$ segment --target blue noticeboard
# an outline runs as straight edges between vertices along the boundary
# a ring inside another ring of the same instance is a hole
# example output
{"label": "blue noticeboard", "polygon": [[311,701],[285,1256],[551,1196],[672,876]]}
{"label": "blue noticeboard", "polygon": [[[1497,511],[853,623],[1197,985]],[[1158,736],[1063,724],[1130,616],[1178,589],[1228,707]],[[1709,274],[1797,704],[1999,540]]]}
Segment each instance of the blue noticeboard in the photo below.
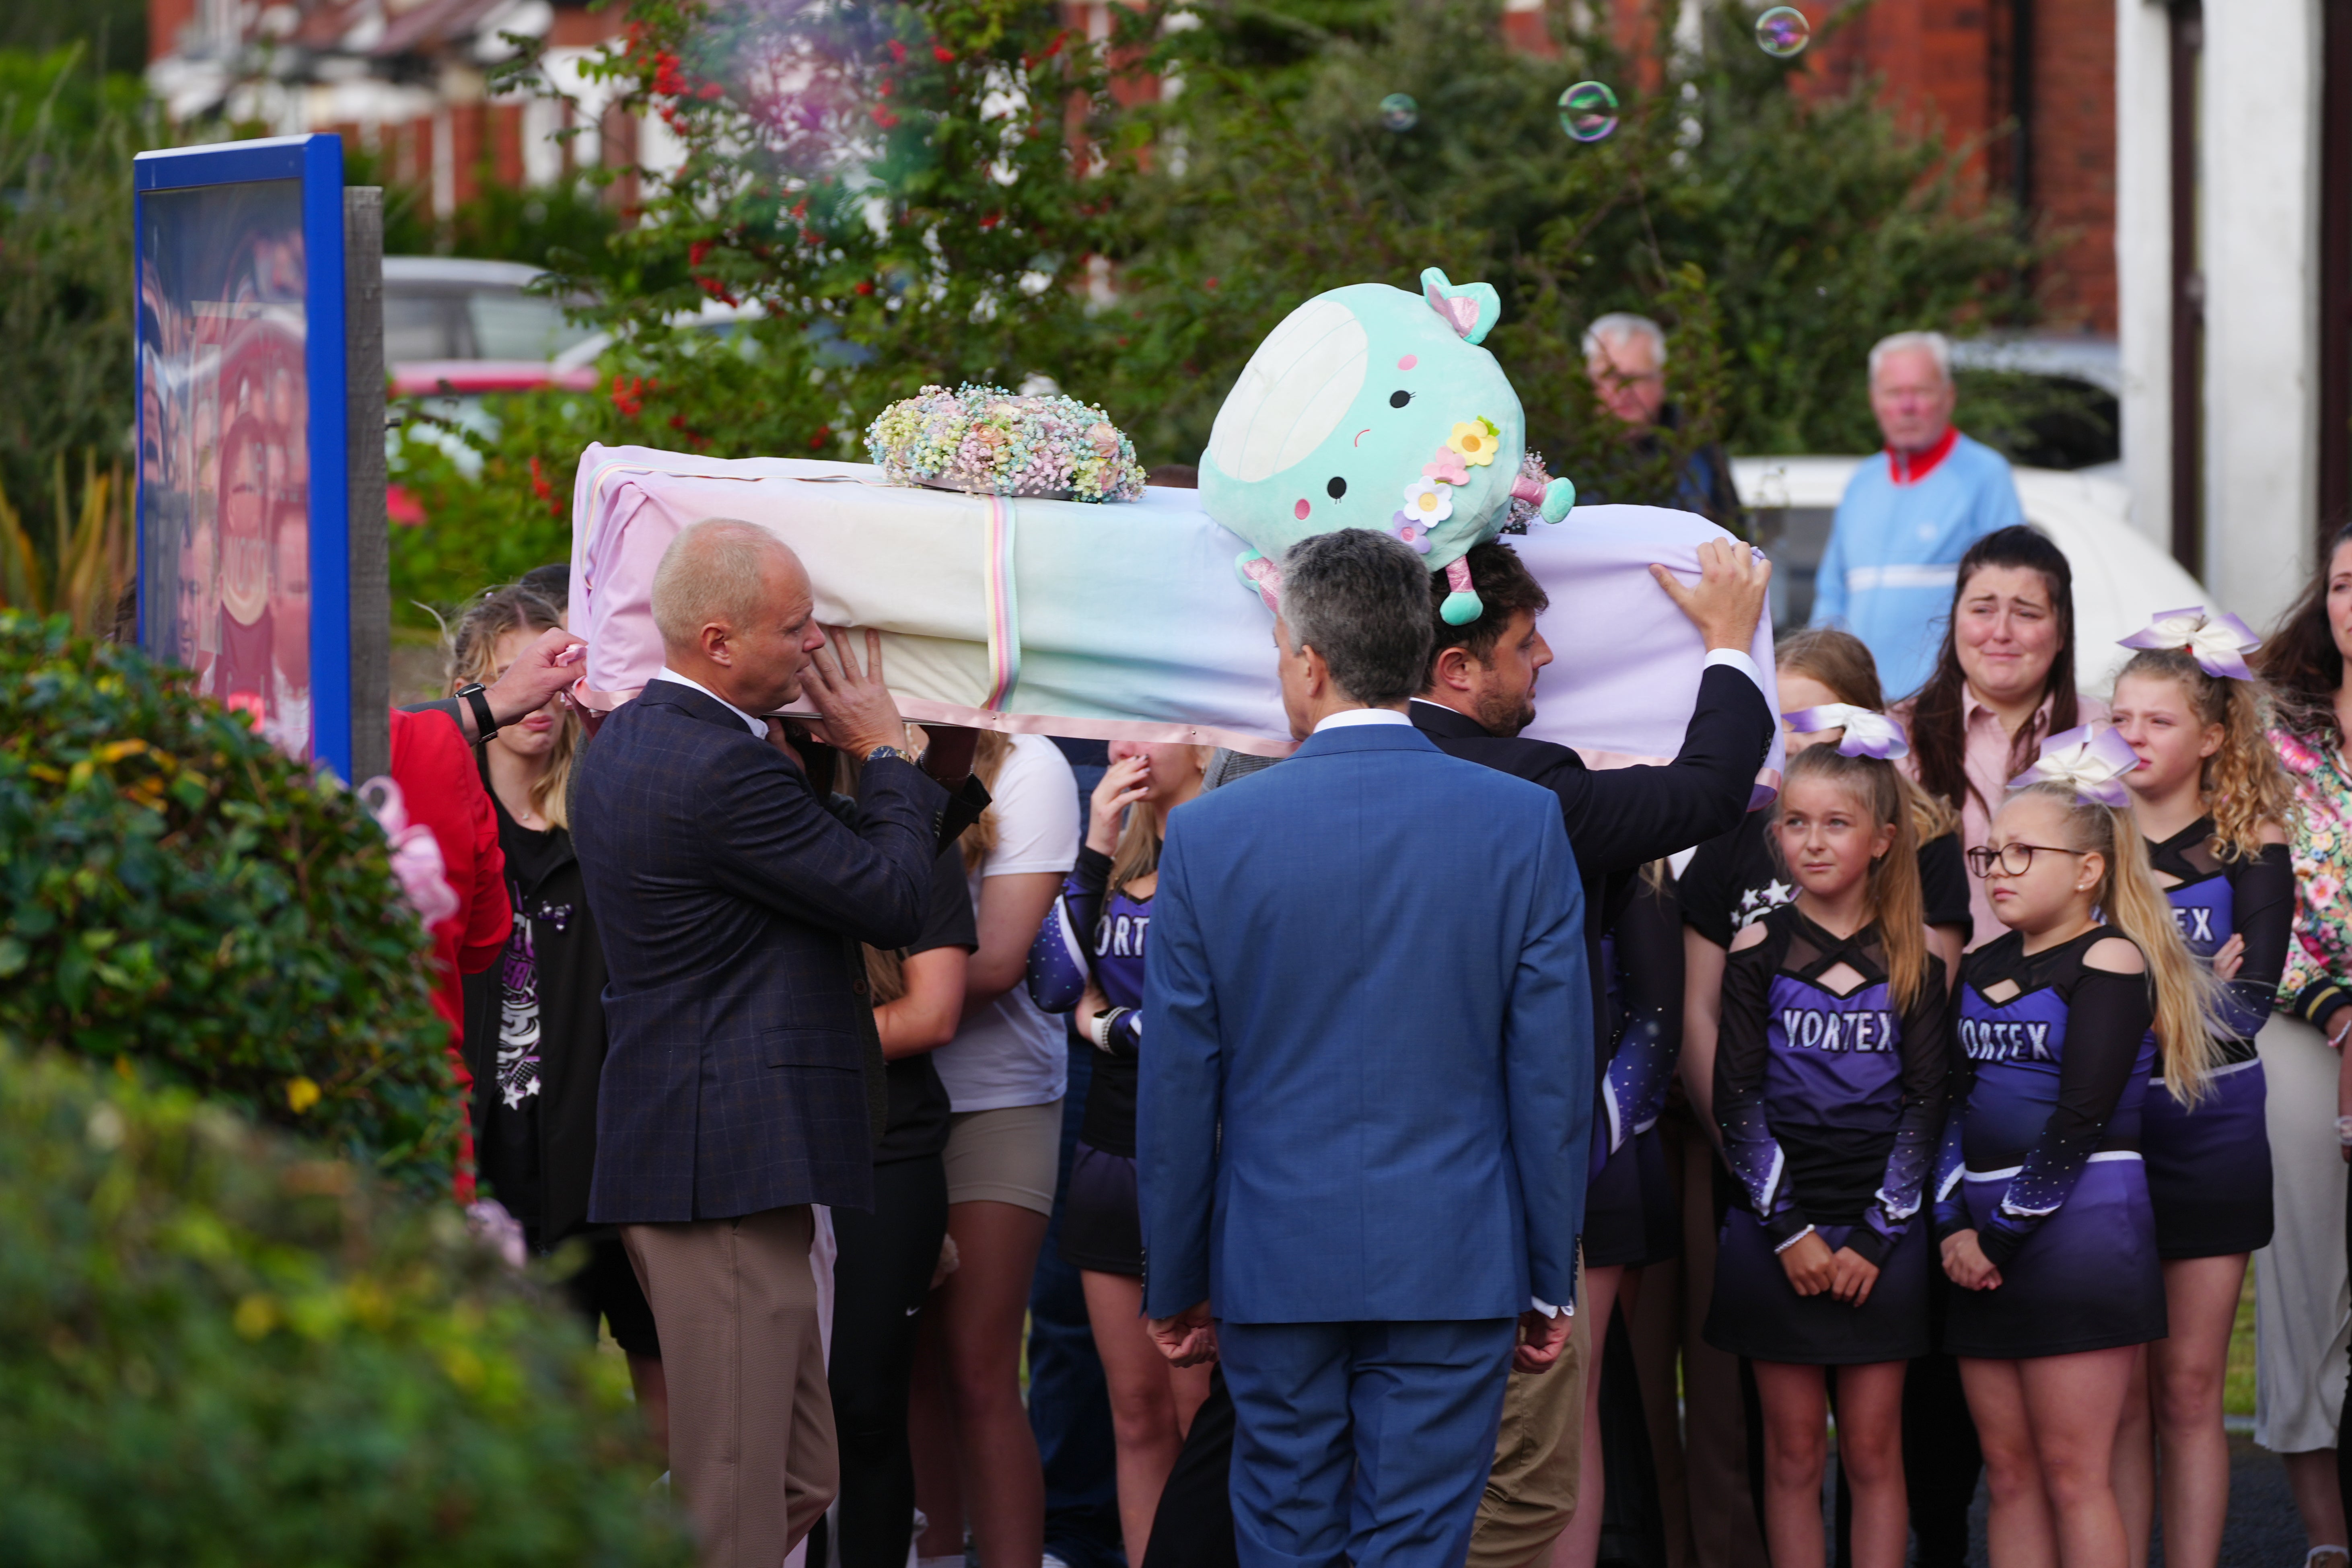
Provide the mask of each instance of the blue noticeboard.
{"label": "blue noticeboard", "polygon": [[343,167],[341,139],[321,133],[141,153],[135,160],[140,642],[152,654],[194,672],[196,689],[242,712],[284,750],[352,777],[353,738]]}

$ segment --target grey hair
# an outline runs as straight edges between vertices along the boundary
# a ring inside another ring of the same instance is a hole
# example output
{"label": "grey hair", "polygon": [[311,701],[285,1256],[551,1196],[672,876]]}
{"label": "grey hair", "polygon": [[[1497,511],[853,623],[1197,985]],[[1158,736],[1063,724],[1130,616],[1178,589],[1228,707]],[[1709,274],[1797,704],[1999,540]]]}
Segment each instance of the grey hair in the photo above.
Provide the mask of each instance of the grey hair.
{"label": "grey hair", "polygon": [[1284,557],[1281,594],[1282,616],[1290,652],[1309,645],[1321,655],[1339,690],[1357,701],[1374,707],[1399,705],[1422,689],[1433,633],[1431,624],[1428,568],[1420,555],[1394,536],[1365,529],[1343,529],[1300,541]]}
{"label": "grey hair", "polygon": [[1931,357],[1944,384],[1948,387],[1952,383],[1950,342],[1943,333],[1930,331],[1912,331],[1895,333],[1881,339],[1869,352],[1867,363],[1868,375],[1874,386],[1885,357],[1894,353],[1922,350]]}
{"label": "grey hair", "polygon": [[696,646],[702,626],[718,621],[742,630],[759,616],[762,606],[762,564],[772,551],[792,552],[773,535],[750,521],[715,517],[696,522],[682,530],[667,545],[656,569],[651,588],[651,611],[667,649],[685,649]]}
{"label": "grey hair", "polygon": [[1666,338],[1659,324],[1652,319],[1632,312],[1609,312],[1593,321],[1582,337],[1582,351],[1588,360],[1600,353],[1607,342],[1638,340],[1647,342],[1654,353],[1656,367],[1663,369],[1667,362]]}

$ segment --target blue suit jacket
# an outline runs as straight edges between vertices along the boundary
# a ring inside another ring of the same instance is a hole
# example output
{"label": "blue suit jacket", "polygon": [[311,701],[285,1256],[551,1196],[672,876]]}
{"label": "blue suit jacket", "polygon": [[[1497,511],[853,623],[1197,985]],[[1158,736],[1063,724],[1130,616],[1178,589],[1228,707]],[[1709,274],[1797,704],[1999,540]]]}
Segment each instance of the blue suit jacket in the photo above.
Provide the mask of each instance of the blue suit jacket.
{"label": "blue suit jacket", "polygon": [[809,1202],[872,1207],[870,1105],[882,1082],[860,944],[902,946],[919,932],[939,848],[977,814],[911,764],[885,759],[863,770],[856,826],[836,818],[803,773],[713,698],[659,679],[605,721],[582,759],[571,803],[572,839],[607,960],[607,1051],[599,1091],[595,1165],[588,1217],[594,1223],[647,1223],[728,1217]]}
{"label": "blue suit jacket", "polygon": [[1516,1316],[1536,1297],[1569,1303],[1583,1204],[1594,1048],[1580,883],[1555,795],[1527,782],[1444,755],[1412,727],[1349,727],[1311,736],[1289,762],[1202,796],[1172,813],[1153,905],[1140,1067],[1138,1156],[1150,1315],[1166,1316],[1209,1298],[1219,1318],[1241,1323],[1460,1320]]}

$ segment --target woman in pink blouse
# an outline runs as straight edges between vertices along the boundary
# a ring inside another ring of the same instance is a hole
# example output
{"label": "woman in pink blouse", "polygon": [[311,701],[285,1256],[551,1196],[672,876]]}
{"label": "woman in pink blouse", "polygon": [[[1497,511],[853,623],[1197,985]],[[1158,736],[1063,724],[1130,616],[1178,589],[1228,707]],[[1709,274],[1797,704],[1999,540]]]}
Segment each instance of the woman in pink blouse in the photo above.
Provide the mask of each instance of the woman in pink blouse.
{"label": "woman in pink blouse", "polygon": [[[2011,526],[1984,536],[1969,550],[1957,568],[1951,614],[1933,672],[1922,689],[1893,710],[1908,731],[1910,753],[1898,763],[1920,785],[1960,812],[1965,849],[1987,844],[1992,814],[2005,798],[2006,784],[2034,763],[2043,739],[2107,715],[2105,704],[2077,694],[2071,564],[2054,543],[2027,526]],[[1958,1563],[1969,1553],[1969,1510],[1976,1490],[1981,1458],[1954,1358],[1937,1352],[1913,1362],[1905,1384],[1905,1470],[1921,1563]],[[2002,936],[1981,879],[1970,879],[1972,947]],[[1944,1282],[1938,1270],[1929,1310],[1940,1340]]]}
{"label": "woman in pink blouse", "polygon": [[[1962,816],[1964,847],[1972,849],[1987,842],[1992,812],[2004,798],[2005,785],[2032,764],[2043,739],[2107,716],[2105,703],[2077,695],[2071,566],[2063,552],[2044,535],[2022,525],[1998,530],[1975,542],[1958,566],[1950,618],[1933,673],[1922,689],[1895,708],[1910,736],[1910,755],[1900,763],[1927,792],[1948,802]],[[1971,886],[1974,946],[2000,935],[1981,879]]]}

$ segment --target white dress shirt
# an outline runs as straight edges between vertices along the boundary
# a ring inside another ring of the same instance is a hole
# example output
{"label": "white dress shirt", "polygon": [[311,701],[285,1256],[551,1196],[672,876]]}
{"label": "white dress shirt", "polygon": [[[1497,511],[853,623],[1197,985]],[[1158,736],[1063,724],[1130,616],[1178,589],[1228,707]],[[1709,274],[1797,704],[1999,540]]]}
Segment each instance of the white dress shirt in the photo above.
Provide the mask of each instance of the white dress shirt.
{"label": "white dress shirt", "polygon": [[1404,725],[1410,727],[1412,722],[1406,711],[1400,709],[1378,708],[1358,708],[1339,710],[1328,715],[1318,722],[1313,732],[1319,733],[1327,730],[1359,726],[1380,725]]}
{"label": "white dress shirt", "polygon": [[687,687],[718,701],[742,720],[754,736],[765,740],[768,731],[764,721],[736,706],[698,681],[664,667],[654,679],[669,681]]}

